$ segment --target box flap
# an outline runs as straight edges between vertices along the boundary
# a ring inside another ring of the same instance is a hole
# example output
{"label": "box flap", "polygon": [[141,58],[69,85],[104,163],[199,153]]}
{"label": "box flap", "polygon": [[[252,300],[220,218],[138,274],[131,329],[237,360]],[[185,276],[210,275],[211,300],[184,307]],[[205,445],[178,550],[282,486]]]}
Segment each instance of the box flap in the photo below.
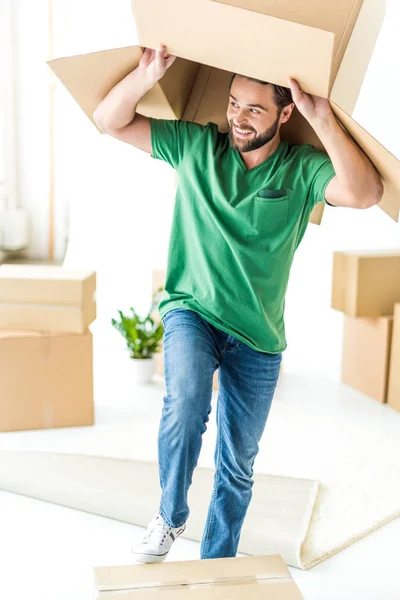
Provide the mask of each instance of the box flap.
{"label": "box flap", "polygon": [[219,583],[232,583],[236,582],[249,583],[258,580],[275,578],[280,579],[290,578],[290,573],[283,559],[277,555],[258,557],[228,558],[192,561],[182,561],[152,564],[152,565],[143,564],[108,567],[95,567],[95,578],[97,589],[101,591],[114,590],[161,588],[173,586],[184,586]]}
{"label": "box flap", "polygon": [[385,16],[385,3],[380,0],[364,0],[360,10],[359,15],[354,27],[332,88],[330,99],[348,114],[352,115],[361,90],[362,86]]}
{"label": "box flap", "polygon": [[321,10],[321,0],[284,0],[277,1],[273,0],[213,0],[219,3],[239,7],[278,18],[334,33],[333,60],[331,78],[332,84],[335,79],[363,0],[335,0],[335,2],[327,2],[323,4],[323,10]]}
{"label": "box flap", "polygon": [[384,195],[379,207],[397,222],[399,218],[400,206],[400,161],[397,159],[376,140],[337,105],[331,101],[332,107],[338,119],[353,138],[364,151],[375,166],[382,178],[384,185]]}
{"label": "box flap", "polygon": [[[132,46],[55,59],[48,62],[50,67],[93,123],[93,113],[99,104],[113,87],[129,73],[138,66],[143,50],[140,46]],[[199,66],[189,61],[179,58],[168,70],[162,81],[156,84],[143,98],[139,103],[137,109],[140,114],[156,118],[175,119],[181,117]],[[182,83],[179,87],[173,84],[177,79]]]}
{"label": "box flap", "polygon": [[326,97],[328,97],[334,38],[333,33],[236,7],[222,4],[209,0],[168,0],[131,0],[140,42],[142,46],[156,48],[161,42],[166,44],[169,53],[207,65],[230,71],[244,74],[281,85],[287,86],[289,76],[293,76],[298,80],[304,91]]}
{"label": "box flap", "polygon": [[226,132],[229,130],[226,115],[229,98],[229,86],[232,76],[232,72],[219,69],[204,65],[200,65],[198,76],[193,87],[190,97],[183,115],[183,120],[195,122],[204,125],[210,122],[217,123],[219,131]]}

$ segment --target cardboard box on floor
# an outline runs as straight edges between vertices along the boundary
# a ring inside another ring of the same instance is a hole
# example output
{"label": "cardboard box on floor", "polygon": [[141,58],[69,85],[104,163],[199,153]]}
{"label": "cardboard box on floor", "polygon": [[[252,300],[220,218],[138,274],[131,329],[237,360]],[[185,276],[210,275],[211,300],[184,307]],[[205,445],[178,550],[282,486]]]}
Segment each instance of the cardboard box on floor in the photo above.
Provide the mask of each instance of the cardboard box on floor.
{"label": "cardboard box on floor", "polygon": [[395,305],[392,340],[391,353],[390,367],[388,389],[387,403],[393,408],[400,412],[400,303]]}
{"label": "cardboard box on floor", "polygon": [[98,600],[141,600],[151,600],[155,594],[164,600],[205,600],[209,599],[220,600],[302,600],[303,596],[294,582],[286,565],[279,555],[268,556],[232,558],[160,563],[149,565],[133,565],[95,568],[95,578]]}
{"label": "cardboard box on floor", "polygon": [[393,316],[381,317],[374,319],[349,317],[345,314],[344,321],[343,346],[341,378],[342,382],[380,402],[385,403],[387,398],[393,323]]}
{"label": "cardboard box on floor", "polygon": [[[384,17],[385,3],[378,0],[328,0],[321,5],[320,0],[297,1],[289,0],[192,0],[131,0],[141,47],[155,48],[162,42],[167,45],[168,52],[179,57],[165,75],[139,103],[138,113],[156,118],[181,119],[201,123],[216,122],[222,131],[228,129],[225,116],[228,100],[228,88],[232,72],[240,73],[287,87],[288,76],[296,78],[304,91],[329,98],[337,118],[367,154],[382,176],[385,188],[384,198],[378,206],[398,222],[400,207],[400,162],[352,118],[353,112]],[[50,66],[91,120],[95,109],[113,86],[138,65],[143,48],[136,46],[120,48],[48,61]],[[305,119],[297,111],[282,129],[282,137],[296,143],[309,143],[322,148],[321,143]],[[320,224],[324,205],[319,203],[310,217],[311,222]]]}
{"label": "cardboard box on floor", "polygon": [[0,431],[14,431],[88,425],[92,425],[94,421],[93,399],[92,334],[88,331],[83,334],[46,334],[37,332],[0,330]]}
{"label": "cardboard box on floor", "polygon": [[57,332],[83,333],[96,317],[95,291],[96,287],[96,272],[50,265],[21,265],[5,264],[0,266],[0,329]]}
{"label": "cardboard box on floor", "polygon": [[393,314],[395,302],[400,302],[400,251],[381,251],[365,251],[335,252],[333,259],[332,308],[340,311],[351,317],[366,317],[373,318]]}

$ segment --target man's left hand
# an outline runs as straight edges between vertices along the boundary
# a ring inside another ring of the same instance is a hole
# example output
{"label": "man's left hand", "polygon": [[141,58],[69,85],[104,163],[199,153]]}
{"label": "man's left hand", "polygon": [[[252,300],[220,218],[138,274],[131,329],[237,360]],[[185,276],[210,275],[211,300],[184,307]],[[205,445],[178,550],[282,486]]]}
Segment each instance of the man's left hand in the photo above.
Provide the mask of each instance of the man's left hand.
{"label": "man's left hand", "polygon": [[289,77],[289,86],[291,90],[293,100],[298,110],[306,119],[312,125],[327,119],[333,115],[333,112],[330,105],[329,100],[318,96],[308,94],[302,91],[299,85],[295,79]]}

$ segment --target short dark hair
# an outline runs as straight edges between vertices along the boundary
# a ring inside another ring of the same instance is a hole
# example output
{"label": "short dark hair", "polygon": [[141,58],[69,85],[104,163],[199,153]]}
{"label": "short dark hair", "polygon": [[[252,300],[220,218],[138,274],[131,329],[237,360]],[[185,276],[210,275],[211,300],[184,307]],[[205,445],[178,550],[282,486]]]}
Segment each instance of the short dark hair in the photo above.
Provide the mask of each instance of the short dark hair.
{"label": "short dark hair", "polygon": [[234,79],[237,75],[244,77],[249,80],[258,83],[262,85],[271,85],[273,89],[275,103],[277,107],[279,112],[281,112],[283,108],[294,102],[293,100],[290,88],[264,81],[236,73],[232,77],[230,83],[230,89]]}

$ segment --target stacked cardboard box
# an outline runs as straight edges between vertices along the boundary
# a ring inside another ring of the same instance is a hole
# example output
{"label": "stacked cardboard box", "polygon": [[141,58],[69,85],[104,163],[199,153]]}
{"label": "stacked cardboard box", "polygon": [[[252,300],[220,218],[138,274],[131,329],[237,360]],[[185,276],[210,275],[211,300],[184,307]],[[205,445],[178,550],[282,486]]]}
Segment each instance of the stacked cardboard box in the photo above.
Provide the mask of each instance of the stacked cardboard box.
{"label": "stacked cardboard box", "polygon": [[[343,382],[373,398],[380,402],[388,402],[394,407],[400,409],[398,372],[400,363],[399,356],[399,348],[400,312],[395,303],[400,303],[400,252],[390,251],[375,252],[365,251],[363,252],[334,252],[333,268],[332,307],[344,313],[344,324],[342,369],[341,378]],[[389,386],[389,373],[392,382]]]}
{"label": "stacked cardboard box", "polygon": [[395,409],[400,412],[400,303],[395,305],[394,318],[391,352],[391,360],[390,364],[388,388],[387,403]]}
{"label": "stacked cardboard box", "polygon": [[[154,295],[160,288],[164,289],[165,281],[165,270],[162,269],[152,270],[152,295]],[[164,377],[164,368],[163,347],[162,342],[160,346],[160,351],[156,355],[156,373]],[[157,324],[160,322],[160,319],[158,311],[158,307],[156,307],[151,316]]]}
{"label": "stacked cardboard box", "polygon": [[94,296],[96,285],[96,274],[91,271],[44,265],[1,265],[0,270],[0,431],[9,431],[85,425],[92,425],[94,421],[93,398],[92,337],[88,327],[96,316],[96,304]]}

